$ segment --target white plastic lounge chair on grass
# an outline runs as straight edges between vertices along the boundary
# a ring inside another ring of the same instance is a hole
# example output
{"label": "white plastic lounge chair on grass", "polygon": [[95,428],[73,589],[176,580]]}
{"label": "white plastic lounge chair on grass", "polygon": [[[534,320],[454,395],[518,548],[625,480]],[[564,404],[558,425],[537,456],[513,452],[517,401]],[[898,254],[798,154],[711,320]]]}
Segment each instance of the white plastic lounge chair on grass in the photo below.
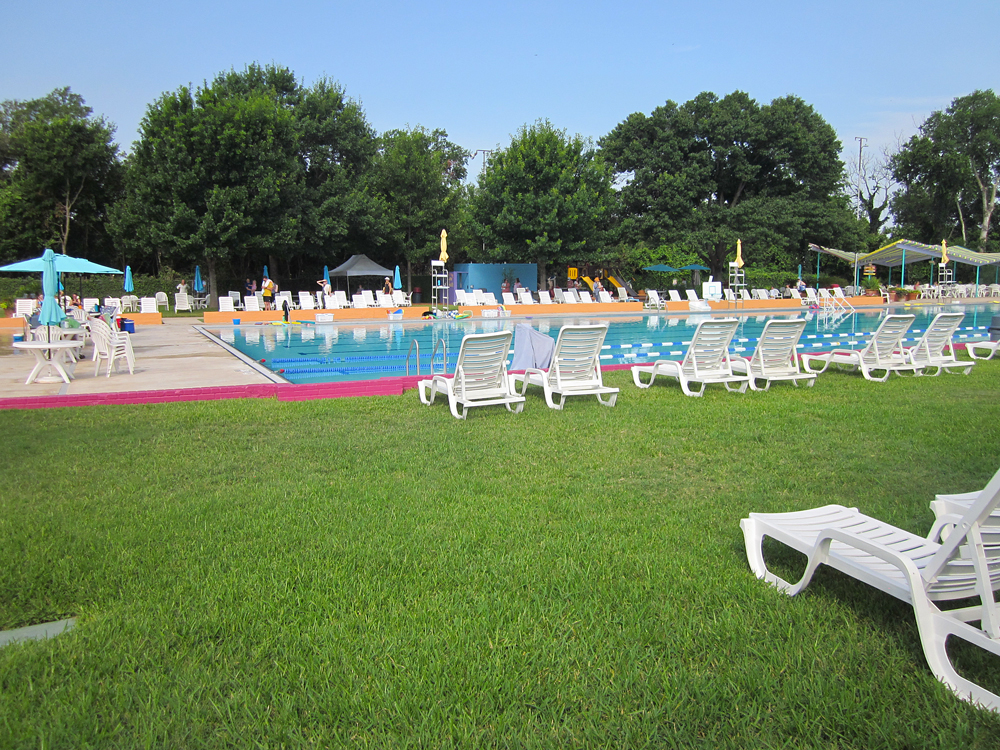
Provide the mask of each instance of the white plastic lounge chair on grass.
{"label": "white plastic lounge chair on grass", "polygon": [[452,416],[465,420],[469,408],[482,406],[503,405],[511,412],[519,412],[523,409],[525,398],[517,395],[507,372],[507,360],[513,335],[509,330],[497,333],[481,334],[471,334],[464,337],[459,352],[454,376],[438,375],[418,382],[419,398],[422,403],[428,405],[433,403],[438,393],[447,394]]}
{"label": "white plastic lounge chair on grass", "polygon": [[[745,392],[750,378],[745,374],[740,375],[733,372],[729,346],[740,322],[735,319],[716,319],[701,321],[682,360],[658,360],[651,365],[636,365],[631,368],[634,384],[642,389],[650,387],[658,375],[677,378],[685,395],[698,397],[703,395],[707,383],[723,383],[729,391]],[[701,388],[696,392],[691,390],[690,383],[701,383]],[[649,382],[643,383],[639,376],[644,373],[650,376]]]}
{"label": "white plastic lounge chair on grass", "polygon": [[235,312],[235,308],[234,303],[232,298],[228,296],[220,296],[218,300],[219,308],[219,312]]}
{"label": "white plastic lounge chair on grass", "polygon": [[249,296],[244,299],[245,309],[246,312],[258,312],[262,310],[259,299],[255,296]]}
{"label": "white plastic lounge chair on grass", "polygon": [[[603,406],[614,407],[619,389],[604,386],[599,360],[599,355],[608,330],[607,325],[563,326],[559,333],[548,370],[529,368],[522,374],[511,375],[513,381],[521,383],[520,395],[524,395],[529,384],[542,387],[547,406],[554,409],[562,410],[567,396],[585,396],[594,395]],[[560,397],[557,404],[553,398],[554,394]]]}
{"label": "white plastic lounge chair on grass", "polygon": [[[888,315],[873,334],[868,344],[862,350],[834,350],[828,353],[802,356],[802,363],[807,372],[823,373],[831,363],[844,367],[858,367],[866,379],[883,383],[893,371],[900,375],[902,371],[914,372],[923,367],[909,362],[902,349],[901,340],[915,319],[915,315]],[[884,375],[880,377],[873,376],[874,371],[884,371]],[[820,369],[813,369],[814,363],[822,363]]]}
{"label": "white plastic lounge chair on grass", "polygon": [[975,360],[987,360],[991,359],[1000,347],[1000,341],[995,342],[991,341],[971,341],[966,343],[966,349],[970,356]]}
{"label": "white plastic lounge chair on grass", "polygon": [[[946,517],[955,529],[941,541],[933,537],[926,538],[859,513],[857,509],[834,505],[788,513],[752,513],[741,522],[749,564],[755,575],[792,596],[806,588],[819,564],[824,564],[912,605],[924,655],[934,676],[962,699],[994,711],[1000,710],[1000,697],[956,673],[945,647],[950,635],[1000,657],[1000,613],[993,592],[1000,584],[1000,557],[995,553],[1000,540],[1000,518],[994,513],[1000,500],[1000,471],[962,514]],[[761,546],[767,536],[805,555],[808,559],[802,578],[793,585],[767,569]],[[940,604],[978,598],[979,605],[945,609]]]}
{"label": "white plastic lounge chair on grass", "polygon": [[189,295],[185,293],[175,293],[175,312],[184,311],[193,311]]}
{"label": "white plastic lounge chair on grass", "polygon": [[661,300],[657,291],[653,289],[646,289],[647,298],[644,307],[651,309],[656,309],[660,310],[665,308],[665,302]]}
{"label": "white plastic lounge chair on grass", "polygon": [[[155,293],[155,298],[157,302],[157,308],[162,307],[169,312],[169,301],[166,293],[161,291]],[[83,301],[86,303],[86,300]]]}
{"label": "white plastic lounge chair on grass", "polygon": [[[964,374],[969,374],[975,361],[959,361],[956,357],[952,340],[954,333],[964,318],[963,313],[939,313],[932,321],[915,346],[903,349],[904,354],[911,363],[926,368],[935,368],[934,376],[939,375],[942,370],[964,370]],[[929,374],[925,371],[917,371],[918,376]]]}
{"label": "white plastic lounge chair on grass", "polygon": [[[750,376],[749,384],[751,389],[767,391],[772,381],[789,380],[797,387],[799,379],[805,381],[807,386],[812,386],[817,376],[813,373],[804,372],[800,369],[797,348],[798,342],[807,323],[806,319],[788,320],[772,320],[767,322],[761,334],[756,348],[750,359],[737,358],[732,361],[733,372],[745,373]],[[764,380],[766,385],[761,389],[755,384],[758,379]]]}
{"label": "white plastic lounge chair on grass", "polygon": [[157,303],[155,297],[144,297],[140,299],[140,305],[139,312],[144,314],[147,313],[157,313],[158,311]]}

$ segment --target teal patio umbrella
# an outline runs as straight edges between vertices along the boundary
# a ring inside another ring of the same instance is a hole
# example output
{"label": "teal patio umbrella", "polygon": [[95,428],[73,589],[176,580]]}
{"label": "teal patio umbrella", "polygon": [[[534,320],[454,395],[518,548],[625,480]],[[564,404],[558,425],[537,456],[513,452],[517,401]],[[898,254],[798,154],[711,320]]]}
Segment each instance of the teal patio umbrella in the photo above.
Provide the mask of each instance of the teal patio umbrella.
{"label": "teal patio umbrella", "polygon": [[263,277],[268,278],[269,276],[268,270],[268,266],[264,264],[263,271]]}
{"label": "teal patio umbrella", "polygon": [[651,271],[669,273],[678,273],[682,269],[677,269],[671,266],[664,264],[656,264],[647,267],[643,267],[643,270],[647,271]]}
{"label": "teal patio umbrella", "polygon": [[[204,284],[203,284],[200,272],[200,266],[196,266],[195,274],[194,276],[193,287],[195,292],[201,294],[204,290]],[[265,274],[266,276],[266,269]]]}
{"label": "teal patio umbrella", "polygon": [[124,291],[130,293],[134,292],[134,287],[133,278],[131,270],[130,265],[127,264],[124,279],[124,283],[123,287]]}
{"label": "teal patio umbrella", "polygon": [[330,278],[328,265],[324,265],[323,278],[326,285],[330,287]]}
{"label": "teal patio umbrella", "polygon": [[395,266],[394,281],[393,288],[397,290],[401,290],[402,288],[400,272],[400,269],[398,265]]}
{"label": "teal patio umbrella", "polygon": [[39,324],[49,326],[58,325],[66,318],[65,314],[58,304],[58,274],[55,263],[55,253],[50,249],[46,249],[43,255],[42,288],[44,297],[41,309],[39,313]]}

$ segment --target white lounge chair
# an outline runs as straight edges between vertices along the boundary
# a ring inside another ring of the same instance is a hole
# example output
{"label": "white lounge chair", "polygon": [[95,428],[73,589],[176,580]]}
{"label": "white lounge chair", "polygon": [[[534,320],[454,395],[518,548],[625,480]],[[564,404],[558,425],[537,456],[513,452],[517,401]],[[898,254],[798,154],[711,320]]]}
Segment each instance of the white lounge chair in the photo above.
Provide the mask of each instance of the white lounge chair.
{"label": "white lounge chair", "polygon": [[[884,383],[892,372],[899,374],[904,371],[915,372],[923,366],[910,363],[902,351],[901,340],[915,319],[915,315],[888,315],[872,336],[868,344],[862,350],[834,350],[828,353],[802,356],[802,362],[806,372],[823,373],[831,363],[844,367],[858,367],[866,379]],[[884,371],[884,377],[874,377],[873,371]],[[813,369],[813,363],[823,363],[819,369]]]}
{"label": "white lounge chair", "polygon": [[316,300],[312,293],[307,291],[299,291],[298,294],[300,310],[316,310]]}
{"label": "white lounge chair", "polygon": [[614,304],[615,300],[614,299],[609,292],[605,290],[602,290],[597,293],[598,297],[598,302],[604,304]]}
{"label": "white lounge chair", "polygon": [[364,302],[365,306],[372,308],[377,307],[376,301],[375,301],[372,290],[364,289],[366,290],[362,290],[361,296]]}
{"label": "white lounge chair", "polygon": [[[733,372],[747,373],[750,377],[749,384],[751,389],[767,391],[772,381],[789,380],[797,387],[799,379],[805,381],[807,386],[812,386],[817,377],[815,373],[804,372],[800,369],[797,346],[803,331],[807,323],[806,319],[788,320],[772,320],[767,322],[761,334],[755,350],[750,359],[737,358],[732,361]],[[758,388],[756,382],[759,378],[766,382],[762,389]]]}
{"label": "white lounge chair", "polygon": [[975,360],[987,360],[991,359],[1000,347],[1000,341],[995,342],[991,341],[971,341],[966,343],[966,349],[970,356]]}
{"label": "white lounge chair", "polygon": [[647,298],[644,307],[652,309],[664,309],[665,305],[665,301],[661,300],[657,291],[653,289],[646,289]]}
{"label": "white lounge chair", "polygon": [[262,308],[259,299],[255,296],[247,296],[244,300],[245,312],[259,312]]}
{"label": "white lounge chair", "polygon": [[694,289],[686,289],[685,292],[688,302],[696,302],[696,303],[701,301],[698,296]]}
{"label": "white lounge chair", "polygon": [[680,295],[679,291],[675,289],[669,289],[668,292],[669,300],[672,302],[682,302],[684,301]]}
{"label": "white lounge chair", "polygon": [[336,290],[333,295],[334,299],[336,303],[335,308],[343,309],[348,308],[351,306],[348,300],[346,292],[342,290]]}
{"label": "white lounge chair", "polygon": [[538,291],[539,301],[540,305],[550,305],[554,303],[552,297],[547,289],[543,289]]}
{"label": "white lounge chair", "polygon": [[28,298],[15,299],[15,317],[19,317],[30,318],[33,314],[35,310],[35,300]]}
{"label": "white lounge chair", "polygon": [[474,301],[471,303],[467,300],[467,296],[465,290],[461,289],[455,289],[455,298],[457,306],[467,306],[475,303]]}
{"label": "white lounge chair", "polygon": [[[975,362],[957,360],[952,341],[953,335],[964,318],[964,313],[939,313],[932,321],[915,346],[906,348],[902,351],[910,363],[926,368],[935,368],[934,376],[939,375],[942,370],[964,370],[964,374],[969,374]],[[925,371],[917,371],[918,375],[929,374]]]}
{"label": "white lounge chair", "polygon": [[227,295],[232,299],[234,308],[236,310],[243,310],[242,297],[240,291],[234,291],[230,290]]}
{"label": "white lounge chair", "polygon": [[158,307],[155,297],[144,297],[140,299],[139,306],[139,312],[144,314],[149,313],[158,313]]}
{"label": "white lounge chair", "polygon": [[218,298],[219,310],[221,312],[235,312],[235,307],[233,299],[229,296],[221,296]]}
{"label": "white lounge chair", "polygon": [[724,298],[727,302],[732,303],[737,303],[737,298],[733,290],[727,287],[723,289]]}
{"label": "white lounge chair", "polygon": [[[168,311],[169,311],[169,301],[166,293],[161,291],[155,293],[155,298],[157,302],[157,308],[162,307]],[[84,300],[85,304],[87,300]]]}
{"label": "white lounge chair", "polygon": [[[833,505],[790,513],[753,513],[741,521],[748,561],[754,574],[792,596],[806,588],[819,564],[824,564],[912,605],[925,658],[934,676],[962,699],[994,711],[1000,710],[1000,696],[956,673],[945,646],[950,635],[1000,656],[1000,614],[992,592],[1000,585],[1000,557],[994,553],[1000,540],[1000,520],[994,512],[1000,500],[1000,471],[962,514],[947,517],[954,530],[941,541],[933,536],[926,538],[862,514],[857,509]],[[803,577],[793,585],[768,570],[762,552],[763,537],[770,537],[808,557]],[[965,599],[979,599],[979,605],[944,610],[939,603],[956,602]],[[946,529],[948,524],[937,524],[935,528]]]}
{"label": "white lounge chair", "polygon": [[193,311],[189,295],[185,293],[175,293],[175,312],[182,311]]}
{"label": "white lounge chair", "polygon": [[[736,319],[704,320],[698,325],[688,349],[681,361],[658,360],[651,365],[636,365],[631,368],[634,384],[642,389],[650,387],[658,375],[677,378],[685,395],[698,397],[703,395],[707,383],[723,383],[729,391],[745,392],[750,378],[745,374],[739,375],[733,372],[729,346],[740,322]],[[701,383],[701,388],[696,393],[688,387],[692,382]],[[643,383],[639,376],[644,373],[650,376],[649,382]]]}
{"label": "white lounge chair", "polygon": [[509,292],[502,292],[502,301],[503,305],[508,306],[512,306],[518,304],[515,299],[513,293]]}
{"label": "white lounge chair", "polygon": [[92,313],[96,311],[99,306],[100,300],[97,298],[84,298],[83,301],[84,310],[88,313]]}
{"label": "white lounge chair", "polygon": [[[523,375],[515,374],[510,377],[521,384],[520,395],[524,395],[529,384],[542,387],[547,406],[554,409],[562,409],[567,396],[583,396],[594,395],[603,406],[614,407],[619,389],[604,386],[599,360],[600,352],[608,330],[607,325],[589,325],[585,326],[563,326],[560,330],[554,349],[549,370],[527,368]],[[553,395],[561,396],[557,404],[554,400]],[[610,396],[607,400],[601,396]]]}
{"label": "white lounge chair", "polygon": [[579,290],[578,293],[580,300],[580,302],[590,304],[595,303],[589,291],[583,290]]}
{"label": "white lounge chair", "polygon": [[509,330],[497,333],[481,334],[471,334],[464,337],[459,352],[454,376],[438,375],[418,382],[419,397],[422,404],[431,405],[439,392],[447,395],[452,416],[465,420],[469,408],[482,406],[503,405],[511,412],[519,412],[523,409],[525,398],[516,393],[507,371],[507,360],[513,335]]}
{"label": "white lounge chair", "polygon": [[496,307],[498,304],[493,292],[484,292],[483,297],[483,305],[488,306]]}
{"label": "white lounge chair", "polygon": [[531,291],[528,289],[523,287],[517,290],[519,302],[524,305],[530,305],[534,304],[534,300]]}

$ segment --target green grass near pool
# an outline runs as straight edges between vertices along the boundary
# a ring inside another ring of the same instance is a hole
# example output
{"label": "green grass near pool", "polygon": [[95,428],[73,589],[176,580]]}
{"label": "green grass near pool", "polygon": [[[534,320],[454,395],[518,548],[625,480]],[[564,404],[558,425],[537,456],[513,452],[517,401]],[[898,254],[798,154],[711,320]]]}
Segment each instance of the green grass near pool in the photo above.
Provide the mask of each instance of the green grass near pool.
{"label": "green grass near pool", "polygon": [[[750,511],[793,510],[836,501],[922,534],[930,528],[933,493],[978,490],[1000,466],[1000,362],[984,362],[966,376],[896,378],[878,385],[839,371],[822,375],[811,390],[778,383],[767,393],[731,394],[711,385],[703,399],[685,398],[675,384],[638,391],[625,371],[605,376],[623,390],[613,410],[590,399],[570,399],[564,412],[549,411],[535,389],[521,415],[486,407],[457,422],[444,404],[421,406],[416,395],[291,403],[257,400],[0,412],[6,467],[0,499],[0,629],[76,616],[77,627],[56,639],[0,648],[0,747],[463,747],[996,748],[1000,718],[955,699],[926,667],[910,607],[826,569],[803,595],[789,599],[753,577],[747,565],[738,521]],[[1000,689],[1000,662],[962,651],[963,668]],[[777,564],[794,567],[799,561],[777,550]]]}

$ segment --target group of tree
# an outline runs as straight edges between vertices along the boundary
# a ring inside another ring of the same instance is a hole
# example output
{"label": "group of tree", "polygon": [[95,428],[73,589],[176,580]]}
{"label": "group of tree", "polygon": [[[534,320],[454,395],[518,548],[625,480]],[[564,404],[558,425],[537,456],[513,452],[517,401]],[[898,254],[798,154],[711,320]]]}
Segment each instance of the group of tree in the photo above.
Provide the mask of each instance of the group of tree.
{"label": "group of tree", "polygon": [[1000,170],[1000,102],[991,90],[961,97],[926,120],[919,134],[877,163],[861,159],[848,175],[835,131],[809,104],[792,95],[762,105],[741,91],[721,97],[706,92],[683,104],[668,101],[648,114],[632,113],[595,144],[540,120],[521,128],[506,146],[493,150],[475,184],[465,185],[470,152],[448,140],[447,132],[416,127],[376,134],[359,106],[338,84],[324,78],[306,87],[285,67],[251,65],[241,72],[229,71],[198,87],[182,87],[150,103],[131,153],[123,159],[113,141],[114,127],[92,113],[79,96],[64,88],[38,100],[0,104],[0,260],[24,257],[48,246],[154,271],[205,264],[213,295],[220,277],[256,276],[266,262],[278,276],[303,277],[359,251],[386,265],[403,264],[410,273],[438,250],[440,229],[448,228],[451,256],[470,261],[538,263],[540,281],[556,266],[702,262],[722,277],[740,238],[746,257],[754,266],[789,270],[804,261],[809,242],[865,252],[888,240],[888,231],[925,242],[960,239],[967,246],[988,249]]}

